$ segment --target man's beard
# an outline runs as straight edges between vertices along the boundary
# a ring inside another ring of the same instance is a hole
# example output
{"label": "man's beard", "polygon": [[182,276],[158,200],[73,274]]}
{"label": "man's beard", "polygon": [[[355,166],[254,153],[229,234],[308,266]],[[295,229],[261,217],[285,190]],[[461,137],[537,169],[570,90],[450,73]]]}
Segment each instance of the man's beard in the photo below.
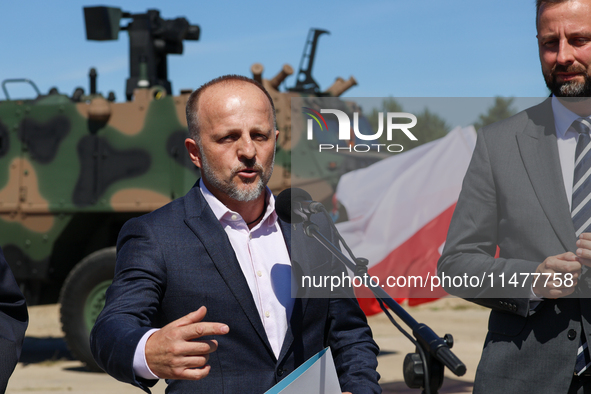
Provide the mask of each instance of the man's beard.
{"label": "man's beard", "polygon": [[[253,161],[245,161],[232,169],[230,179],[226,180],[219,178],[210,165],[206,156],[202,152],[201,159],[201,166],[202,176],[216,188],[234,200],[242,202],[252,201],[258,198],[263,192],[272,174],[274,162],[274,153],[271,166],[266,173],[262,165]],[[244,183],[249,184],[256,183],[254,187],[240,190],[234,180],[239,172],[246,168],[253,169],[259,173],[258,177],[252,180],[243,180]]]}
{"label": "man's beard", "polygon": [[[591,77],[587,74],[587,70],[580,66],[571,65],[571,66],[556,65],[549,73],[545,73],[544,76],[547,86],[552,93],[557,97],[569,97],[576,98],[591,97]],[[584,78],[584,82],[573,81],[557,82],[555,72],[568,72],[570,73],[577,72],[582,74]]]}

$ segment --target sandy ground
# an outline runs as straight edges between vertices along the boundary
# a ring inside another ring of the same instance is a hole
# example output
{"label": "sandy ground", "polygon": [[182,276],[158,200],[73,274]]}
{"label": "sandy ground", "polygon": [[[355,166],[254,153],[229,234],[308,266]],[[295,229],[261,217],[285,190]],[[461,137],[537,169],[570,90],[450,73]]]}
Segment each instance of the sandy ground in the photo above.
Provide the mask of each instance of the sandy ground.
{"label": "sandy ground", "polygon": [[[92,373],[85,370],[80,362],[72,359],[65,344],[59,324],[58,305],[30,307],[30,323],[25,342],[21,359],[8,385],[7,393],[24,393],[47,394],[76,393],[100,394],[105,393],[143,393],[140,389],[117,381],[104,373]],[[444,385],[438,393],[468,393],[472,391],[472,383],[486,332],[488,314],[488,310],[459,299],[443,299],[435,302],[411,308],[406,308],[417,321],[428,325],[440,336],[450,332],[455,340],[453,351],[467,366],[467,373],[461,377],[456,377],[446,369]],[[420,391],[407,388],[403,380],[402,363],[407,353],[414,352],[414,347],[389,321],[385,315],[369,317],[369,322],[381,351],[378,370],[382,376],[380,383],[385,393],[420,393]],[[164,393],[166,384],[160,381],[151,392],[157,394]]]}

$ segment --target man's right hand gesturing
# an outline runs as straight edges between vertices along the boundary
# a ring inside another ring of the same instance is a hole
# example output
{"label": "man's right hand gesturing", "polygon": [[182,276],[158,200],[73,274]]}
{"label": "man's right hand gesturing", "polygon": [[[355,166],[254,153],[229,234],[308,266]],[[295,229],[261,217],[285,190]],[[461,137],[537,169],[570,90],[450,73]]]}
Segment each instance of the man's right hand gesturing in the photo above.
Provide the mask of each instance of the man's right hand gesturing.
{"label": "man's right hand gesturing", "polygon": [[223,335],[229,333],[229,327],[224,323],[201,322],[207,311],[203,305],[198,310],[170,323],[154,333],[148,338],[145,348],[145,355],[148,366],[152,372],[160,378],[169,379],[199,380],[208,375],[210,367],[207,363],[210,354],[217,349],[218,344],[216,340],[193,340],[204,336]]}

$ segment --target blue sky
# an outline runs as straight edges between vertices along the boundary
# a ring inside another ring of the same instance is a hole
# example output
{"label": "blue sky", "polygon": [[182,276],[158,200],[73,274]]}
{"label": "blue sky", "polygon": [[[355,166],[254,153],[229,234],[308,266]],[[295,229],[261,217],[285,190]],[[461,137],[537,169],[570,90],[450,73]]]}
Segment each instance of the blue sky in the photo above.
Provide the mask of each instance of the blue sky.
{"label": "blue sky", "polygon": [[[345,97],[488,97],[497,96],[538,97],[547,95],[540,69],[535,35],[534,0],[429,0],[351,1],[329,2],[301,0],[292,2],[278,1],[137,1],[127,0],[105,3],[60,0],[54,1],[25,0],[18,2],[4,2],[0,16],[0,79],[23,77],[33,79],[43,93],[53,86],[70,95],[77,85],[88,91],[88,69],[93,66],[99,70],[98,89],[105,94],[111,90],[115,91],[118,102],[124,99],[124,84],[128,74],[128,33],[121,33],[118,41],[86,41],[82,7],[98,5],[116,6],[133,13],[141,13],[156,7],[166,19],[182,16],[201,27],[201,40],[185,42],[185,55],[169,55],[169,75],[175,95],[182,88],[195,88],[210,79],[225,73],[250,74],[250,66],[257,61],[265,66],[264,77],[272,78],[286,62],[297,70],[309,27],[328,29],[331,33],[320,38],[313,74],[322,89],[328,88],[337,76],[355,76],[359,85],[346,92]],[[293,76],[286,80],[288,86],[295,84]]]}

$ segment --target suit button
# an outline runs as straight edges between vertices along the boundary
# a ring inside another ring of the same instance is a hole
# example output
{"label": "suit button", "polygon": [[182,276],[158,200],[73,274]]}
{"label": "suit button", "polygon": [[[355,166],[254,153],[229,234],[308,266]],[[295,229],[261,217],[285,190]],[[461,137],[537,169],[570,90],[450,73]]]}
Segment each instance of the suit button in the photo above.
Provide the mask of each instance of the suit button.
{"label": "suit button", "polygon": [[283,369],[278,369],[277,374],[278,376],[282,376],[283,374]]}
{"label": "suit button", "polygon": [[576,337],[576,331],[574,329],[570,329],[567,334],[568,339],[570,340],[574,340]]}

